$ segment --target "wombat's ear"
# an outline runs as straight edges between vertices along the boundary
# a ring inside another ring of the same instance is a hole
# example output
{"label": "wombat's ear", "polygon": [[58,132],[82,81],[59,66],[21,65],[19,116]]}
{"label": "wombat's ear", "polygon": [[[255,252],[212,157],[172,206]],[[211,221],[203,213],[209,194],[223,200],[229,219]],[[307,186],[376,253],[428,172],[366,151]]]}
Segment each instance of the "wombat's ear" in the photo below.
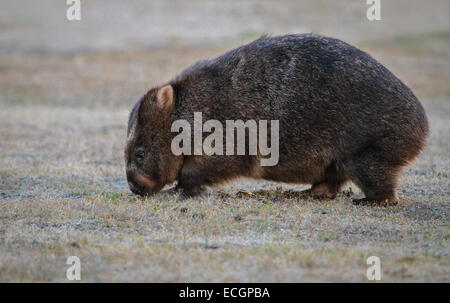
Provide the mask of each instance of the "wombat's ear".
{"label": "wombat's ear", "polygon": [[171,111],[173,107],[174,100],[173,99],[173,89],[171,85],[170,84],[166,84],[158,90],[157,95],[156,102],[156,106],[161,110],[167,113]]}

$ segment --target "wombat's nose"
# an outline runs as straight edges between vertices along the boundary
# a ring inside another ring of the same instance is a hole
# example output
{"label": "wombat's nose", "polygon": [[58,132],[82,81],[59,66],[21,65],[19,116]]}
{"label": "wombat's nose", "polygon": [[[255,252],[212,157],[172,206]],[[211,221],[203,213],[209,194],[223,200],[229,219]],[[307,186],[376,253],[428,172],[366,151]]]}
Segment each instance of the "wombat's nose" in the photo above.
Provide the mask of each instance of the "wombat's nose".
{"label": "wombat's nose", "polygon": [[136,184],[132,181],[128,181],[128,185],[131,191],[134,192],[138,191],[138,188]]}
{"label": "wombat's nose", "polygon": [[133,181],[128,181],[128,185],[131,191],[135,194],[139,195],[143,195],[143,193],[140,189],[138,185]]}
{"label": "wombat's nose", "polygon": [[142,174],[133,172],[127,169],[127,177],[128,185],[131,191],[136,194],[143,196],[150,195],[157,193],[162,187],[155,179]]}
{"label": "wombat's nose", "polygon": [[130,189],[134,194],[142,196],[146,196],[150,194],[151,193],[147,190],[140,187],[135,183],[131,181],[129,181],[128,184]]}
{"label": "wombat's nose", "polygon": [[127,176],[128,186],[131,191],[135,194],[142,195],[142,191],[139,185],[135,180],[135,174],[129,171],[127,171]]}

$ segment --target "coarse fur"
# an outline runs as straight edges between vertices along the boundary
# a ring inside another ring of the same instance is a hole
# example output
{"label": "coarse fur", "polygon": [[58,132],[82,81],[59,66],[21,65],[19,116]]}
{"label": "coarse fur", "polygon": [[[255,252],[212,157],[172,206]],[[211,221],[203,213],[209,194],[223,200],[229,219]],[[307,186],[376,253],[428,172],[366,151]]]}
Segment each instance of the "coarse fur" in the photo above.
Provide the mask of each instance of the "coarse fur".
{"label": "coarse fur", "polygon": [[[245,177],[291,183],[311,184],[311,195],[318,197],[334,197],[346,182],[352,180],[364,193],[366,198],[354,201],[359,204],[395,202],[397,181],[402,168],[412,161],[424,148],[429,130],[424,108],[408,87],[382,65],[366,53],[340,40],[313,34],[301,34],[272,37],[263,37],[212,59],[201,60],[188,68],[168,83],[151,89],[133,108],[128,125],[128,140],[125,152],[128,179],[131,191],[140,194],[156,193],[166,184],[178,181],[178,187],[186,195],[196,195],[202,185],[214,185],[238,177]],[[172,138],[177,134],[170,131],[172,122],[183,118],[192,124],[194,112],[202,112],[203,120],[215,119],[225,124],[225,120],[279,120],[279,163],[274,166],[260,166],[260,155],[208,156],[173,155],[170,148]]]}

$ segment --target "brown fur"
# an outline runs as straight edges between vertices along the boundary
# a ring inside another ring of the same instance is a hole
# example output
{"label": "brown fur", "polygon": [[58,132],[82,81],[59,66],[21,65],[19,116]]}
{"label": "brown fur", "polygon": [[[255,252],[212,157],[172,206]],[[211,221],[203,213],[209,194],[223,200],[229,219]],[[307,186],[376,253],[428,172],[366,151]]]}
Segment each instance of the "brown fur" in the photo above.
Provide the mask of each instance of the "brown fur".
{"label": "brown fur", "polygon": [[[216,58],[199,61],[167,84],[150,90],[135,106],[130,116],[126,151],[127,175],[132,191],[141,194],[155,193],[166,184],[178,181],[178,187],[187,195],[197,194],[201,185],[213,185],[238,177],[246,177],[292,183],[312,184],[311,195],[318,197],[334,197],[346,182],[351,180],[365,193],[366,198],[354,202],[358,204],[383,203],[396,200],[397,180],[402,168],[413,160],[424,147],[428,133],[428,123],[423,107],[408,87],[368,54],[337,39],[308,34],[274,37],[265,37],[230,51]],[[215,119],[225,124],[225,120],[279,120],[280,134],[279,162],[276,166],[260,167],[261,156],[174,156],[170,149],[171,140],[176,134],[170,132],[171,123],[177,119],[184,119],[193,123],[193,112],[203,112],[203,120]],[[141,186],[136,180],[137,176],[145,176],[156,183],[152,188]]]}

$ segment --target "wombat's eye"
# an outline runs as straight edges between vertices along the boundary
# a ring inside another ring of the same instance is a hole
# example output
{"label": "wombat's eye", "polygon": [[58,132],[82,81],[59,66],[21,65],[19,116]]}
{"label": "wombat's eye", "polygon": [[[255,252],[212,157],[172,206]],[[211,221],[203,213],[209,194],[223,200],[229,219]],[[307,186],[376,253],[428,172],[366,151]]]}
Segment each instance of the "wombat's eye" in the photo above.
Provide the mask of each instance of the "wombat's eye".
{"label": "wombat's eye", "polygon": [[135,157],[136,155],[136,159],[138,162],[142,162],[144,160],[145,154],[144,150],[142,149],[138,149],[137,151],[136,149]]}

